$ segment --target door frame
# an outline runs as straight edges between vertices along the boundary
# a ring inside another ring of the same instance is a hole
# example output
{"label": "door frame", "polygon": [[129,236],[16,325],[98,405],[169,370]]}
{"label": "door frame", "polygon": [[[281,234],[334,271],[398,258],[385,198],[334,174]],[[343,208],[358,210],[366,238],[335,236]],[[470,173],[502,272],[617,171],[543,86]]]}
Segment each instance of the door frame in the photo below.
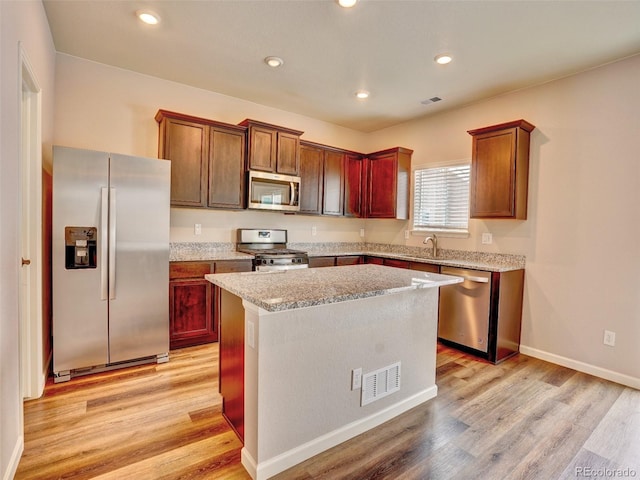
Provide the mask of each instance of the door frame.
{"label": "door frame", "polygon": [[37,398],[43,394],[48,369],[44,359],[43,326],[43,297],[42,268],[43,249],[42,227],[43,223],[42,206],[42,92],[31,64],[21,43],[19,43],[19,64],[20,146],[20,184],[19,188],[20,216],[20,250],[23,259],[29,260],[31,264],[20,266],[19,300],[20,345],[20,368],[21,390],[23,398]]}

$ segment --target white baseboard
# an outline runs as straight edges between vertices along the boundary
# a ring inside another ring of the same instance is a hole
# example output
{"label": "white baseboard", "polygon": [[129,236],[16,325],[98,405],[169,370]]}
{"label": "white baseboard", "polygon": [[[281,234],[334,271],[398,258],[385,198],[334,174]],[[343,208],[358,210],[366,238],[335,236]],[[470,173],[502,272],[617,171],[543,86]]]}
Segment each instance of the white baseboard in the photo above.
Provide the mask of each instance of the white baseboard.
{"label": "white baseboard", "polygon": [[299,463],[377,426],[407,411],[416,406],[437,396],[437,386],[435,385],[367,417],[355,421],[340,428],[320,436],[302,445],[259,463],[243,448],[241,452],[241,462],[250,475],[255,480],[265,480]]}
{"label": "white baseboard", "polygon": [[12,480],[14,477],[18,467],[21,456],[24,450],[24,438],[21,434],[17,439],[6,469],[3,473],[2,480]]}
{"label": "white baseboard", "polygon": [[548,352],[523,345],[520,345],[520,353],[527,355],[559,365],[584,373],[640,390],[640,378],[634,377],[599,367],[569,358],[561,356]]}

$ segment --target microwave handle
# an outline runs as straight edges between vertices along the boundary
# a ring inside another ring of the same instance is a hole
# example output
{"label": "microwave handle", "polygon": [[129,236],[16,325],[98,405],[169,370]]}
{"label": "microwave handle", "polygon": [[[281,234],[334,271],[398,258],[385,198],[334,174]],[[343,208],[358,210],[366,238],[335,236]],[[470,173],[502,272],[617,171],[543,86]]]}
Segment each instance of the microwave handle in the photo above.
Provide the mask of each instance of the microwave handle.
{"label": "microwave handle", "polygon": [[291,189],[292,193],[291,196],[290,205],[295,206],[297,203],[298,190],[296,182],[290,182]]}

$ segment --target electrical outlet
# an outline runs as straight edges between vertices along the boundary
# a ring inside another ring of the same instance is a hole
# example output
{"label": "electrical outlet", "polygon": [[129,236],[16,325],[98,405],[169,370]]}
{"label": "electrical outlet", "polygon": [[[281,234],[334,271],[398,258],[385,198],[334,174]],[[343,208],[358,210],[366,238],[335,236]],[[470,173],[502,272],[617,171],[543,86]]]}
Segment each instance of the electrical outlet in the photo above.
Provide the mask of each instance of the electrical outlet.
{"label": "electrical outlet", "polygon": [[202,227],[201,224],[198,223],[194,225],[194,234],[197,235],[201,235],[202,231]]}
{"label": "electrical outlet", "polygon": [[316,236],[317,234],[317,228],[316,226],[312,226],[311,231],[312,236]]}
{"label": "electrical outlet", "polygon": [[360,230],[360,237],[364,237],[365,235],[365,230],[366,229],[362,228]]}
{"label": "electrical outlet", "polygon": [[604,344],[612,347],[615,346],[615,336],[616,336],[615,332],[606,330],[604,331],[604,335],[603,342]]}
{"label": "electrical outlet", "polygon": [[352,370],[352,381],[351,390],[353,390],[360,389],[362,385],[362,368],[359,368]]}
{"label": "electrical outlet", "polygon": [[483,233],[482,236],[482,244],[492,244],[492,234],[490,233]]}
{"label": "electrical outlet", "polygon": [[405,230],[404,233],[404,237],[405,239],[409,239],[410,234],[409,230]]}

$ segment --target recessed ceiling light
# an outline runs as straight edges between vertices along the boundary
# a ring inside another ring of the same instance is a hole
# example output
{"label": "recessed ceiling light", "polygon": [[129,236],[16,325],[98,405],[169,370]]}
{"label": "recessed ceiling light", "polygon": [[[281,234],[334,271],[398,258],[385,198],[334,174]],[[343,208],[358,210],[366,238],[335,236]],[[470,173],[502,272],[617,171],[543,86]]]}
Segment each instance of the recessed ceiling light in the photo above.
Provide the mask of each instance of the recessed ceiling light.
{"label": "recessed ceiling light", "polygon": [[284,62],[281,58],[273,56],[269,56],[264,59],[264,60],[266,64],[273,68],[276,68],[282,66]]}
{"label": "recessed ceiling light", "polygon": [[355,94],[358,99],[367,99],[369,96],[370,95],[368,91],[362,90],[358,91]]}
{"label": "recessed ceiling light", "polygon": [[157,25],[160,21],[160,16],[155,13],[151,11],[147,10],[140,10],[136,12],[137,17],[144,23],[150,25]]}
{"label": "recessed ceiling light", "polygon": [[441,65],[445,65],[451,62],[452,61],[452,57],[448,54],[439,54],[441,55],[437,55],[434,59],[435,62]]}
{"label": "recessed ceiling light", "polygon": [[346,8],[350,8],[354,6],[356,4],[357,0],[337,0],[338,4],[342,7]]}

